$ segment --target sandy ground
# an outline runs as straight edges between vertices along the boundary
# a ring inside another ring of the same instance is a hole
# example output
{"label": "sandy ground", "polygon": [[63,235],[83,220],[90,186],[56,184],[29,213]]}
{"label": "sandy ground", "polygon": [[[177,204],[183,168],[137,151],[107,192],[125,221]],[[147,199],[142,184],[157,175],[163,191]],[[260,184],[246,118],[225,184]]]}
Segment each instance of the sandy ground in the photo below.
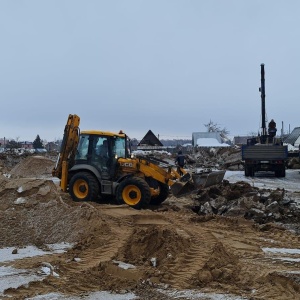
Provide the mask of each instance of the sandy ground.
{"label": "sandy ground", "polygon": [[[194,201],[191,195],[181,198],[170,197],[160,206],[138,211],[124,205],[118,206],[113,200],[100,203],[74,203],[68,195],[61,192],[51,178],[51,166],[55,165],[51,159],[28,157],[9,170],[2,165],[5,175],[0,178],[0,299],[9,299],[174,299],[300,299],[300,244],[299,235],[276,222],[262,224],[240,217],[229,217],[218,215],[198,215],[193,211]],[[226,171],[225,179],[232,183],[239,181],[246,181],[258,188],[283,188],[297,196],[300,177],[298,170],[288,170],[286,178],[282,179],[271,176],[267,177],[245,178],[241,171]]]}

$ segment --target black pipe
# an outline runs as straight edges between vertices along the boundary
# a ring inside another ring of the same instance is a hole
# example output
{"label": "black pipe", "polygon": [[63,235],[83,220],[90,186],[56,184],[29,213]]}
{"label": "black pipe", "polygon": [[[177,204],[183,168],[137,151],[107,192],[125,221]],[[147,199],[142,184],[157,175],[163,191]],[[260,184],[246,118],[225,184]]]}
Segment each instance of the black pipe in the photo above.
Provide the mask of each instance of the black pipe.
{"label": "black pipe", "polygon": [[261,94],[261,101],[262,113],[261,111],[262,117],[262,135],[267,135],[266,128],[266,123],[265,119],[266,115],[265,110],[265,79],[264,64],[261,64],[261,86],[260,90]]}

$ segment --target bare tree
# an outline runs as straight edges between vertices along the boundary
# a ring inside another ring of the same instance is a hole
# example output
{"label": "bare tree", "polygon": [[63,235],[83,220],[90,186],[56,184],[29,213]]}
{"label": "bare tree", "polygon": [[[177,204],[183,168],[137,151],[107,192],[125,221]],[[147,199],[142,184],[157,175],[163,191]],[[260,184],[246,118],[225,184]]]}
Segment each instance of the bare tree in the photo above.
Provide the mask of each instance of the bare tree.
{"label": "bare tree", "polygon": [[259,132],[252,131],[248,133],[248,136],[250,136],[254,137],[260,134],[259,133]]}
{"label": "bare tree", "polygon": [[206,124],[203,125],[207,128],[207,132],[216,132],[221,133],[219,134],[223,137],[225,137],[230,133],[226,128],[225,126],[222,130],[221,127],[216,123],[215,123],[211,120]]}

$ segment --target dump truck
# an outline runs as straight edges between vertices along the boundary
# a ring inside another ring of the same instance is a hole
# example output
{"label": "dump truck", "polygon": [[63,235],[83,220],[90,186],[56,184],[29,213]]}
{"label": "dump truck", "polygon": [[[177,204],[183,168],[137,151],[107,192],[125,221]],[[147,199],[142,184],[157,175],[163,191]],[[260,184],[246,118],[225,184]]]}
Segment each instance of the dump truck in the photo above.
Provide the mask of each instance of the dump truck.
{"label": "dump truck", "polygon": [[[52,171],[52,175],[60,179],[60,187],[62,191],[69,193],[74,201],[95,201],[110,196],[115,197],[116,201],[121,204],[124,203],[136,209],[140,209],[150,205],[159,205],[165,201],[171,192],[178,197],[201,187],[205,187],[205,183],[193,183],[193,178],[197,178],[197,173],[193,173],[193,176],[183,168],[179,170],[172,165],[162,160],[144,157],[134,157],[131,152],[130,139],[125,133],[121,131],[117,133],[97,130],[81,131],[79,127],[80,121],[80,117],[75,114],[69,114],[64,131],[63,140],[57,160],[56,164]],[[217,172],[215,177],[213,172],[205,176],[207,184],[219,183],[223,180],[224,174],[223,177]],[[203,173],[198,175],[203,178]]]}
{"label": "dump truck", "polygon": [[287,146],[284,146],[281,138],[276,137],[277,128],[276,127],[276,123],[273,119],[268,123],[268,132],[266,128],[265,95],[265,77],[264,64],[261,64],[261,86],[259,90],[261,92],[262,112],[261,110],[262,123],[261,134],[256,137],[251,138],[247,140],[247,144],[242,146],[242,160],[244,163],[244,168],[245,176],[254,176],[256,172],[263,171],[270,171],[274,172],[276,177],[285,177],[286,173],[286,162],[288,158],[288,150]]}

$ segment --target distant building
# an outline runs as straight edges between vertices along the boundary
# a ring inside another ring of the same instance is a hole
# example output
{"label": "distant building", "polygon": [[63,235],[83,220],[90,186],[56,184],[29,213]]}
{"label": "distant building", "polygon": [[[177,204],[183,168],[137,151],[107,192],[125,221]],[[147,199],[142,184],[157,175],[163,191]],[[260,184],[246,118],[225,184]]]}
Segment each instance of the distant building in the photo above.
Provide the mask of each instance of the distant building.
{"label": "distant building", "polygon": [[139,143],[138,142],[137,149],[140,150],[161,150],[165,148],[163,145],[159,140],[150,129]]}
{"label": "distant building", "polygon": [[219,132],[195,132],[193,133],[192,134],[192,144],[195,148],[197,146],[204,147],[226,147],[230,146],[226,143],[225,144]]}
{"label": "distant building", "polygon": [[3,147],[10,141],[4,138],[0,138],[0,147]]}
{"label": "distant building", "polygon": [[60,148],[60,147],[59,143],[51,142],[50,142],[45,145],[45,149],[49,152],[53,152],[51,151],[58,152]]}
{"label": "distant building", "polygon": [[285,138],[283,142],[287,144],[289,144],[295,147],[299,147],[300,143],[300,127],[295,127],[291,133]]}
{"label": "distant building", "polygon": [[21,141],[23,142],[19,142],[21,148],[26,149],[33,149],[34,147],[33,148],[33,143],[31,142],[25,141]]}

